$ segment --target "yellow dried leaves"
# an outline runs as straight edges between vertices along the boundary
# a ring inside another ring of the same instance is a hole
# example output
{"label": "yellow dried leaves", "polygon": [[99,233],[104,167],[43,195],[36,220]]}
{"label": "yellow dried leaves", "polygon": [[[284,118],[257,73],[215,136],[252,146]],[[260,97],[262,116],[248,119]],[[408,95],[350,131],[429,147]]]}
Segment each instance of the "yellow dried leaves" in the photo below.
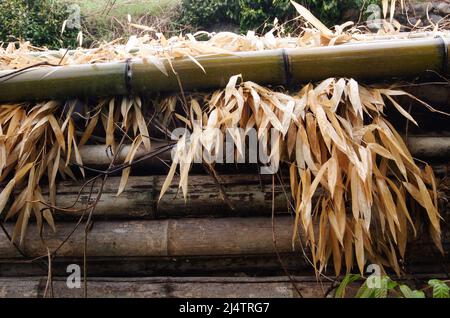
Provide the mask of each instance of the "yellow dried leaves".
{"label": "yellow dried leaves", "polygon": [[[293,240],[297,237],[296,231],[300,227],[306,235],[315,265],[319,270],[323,269],[331,256],[335,262],[345,260],[348,272],[351,268],[354,255],[361,272],[368,260],[381,264],[389,263],[397,270],[396,254],[404,255],[408,234],[408,225],[416,233],[410,211],[415,205],[409,203],[413,200],[423,207],[422,213],[429,219],[436,242],[439,242],[440,228],[434,177],[429,167],[423,172],[416,164],[400,136],[384,117],[383,110],[386,105],[383,96],[408,119],[415,122],[392,97],[402,92],[360,86],[355,80],[329,79],[315,86],[308,84],[298,93],[291,96],[269,90],[251,82],[237,83],[238,77],[232,77],[225,90],[214,92],[206,102],[209,110],[200,115],[199,101],[192,102],[196,110],[189,116],[193,134],[180,139],[170,171],[160,195],[162,196],[171,182],[178,164],[182,171],[182,181],[179,185],[186,196],[187,190],[187,172],[193,161],[195,149],[200,142],[208,149],[214,149],[215,138],[201,138],[201,132],[210,122],[223,131],[240,128],[246,129],[255,128],[258,132],[258,140],[269,147],[269,136],[276,131],[282,140],[271,148],[270,157],[278,162],[287,161],[289,165],[292,198],[295,202],[295,222]],[[237,136],[233,138],[238,155],[242,152],[242,144]],[[340,271],[340,264],[335,264],[336,273]],[[198,120],[191,120],[196,112]],[[320,187],[321,193],[316,195]]]}
{"label": "yellow dried leaves", "polygon": [[[170,96],[155,105],[162,122],[167,125],[172,116],[190,132],[179,137],[169,172],[161,190],[160,197],[167,191],[179,166],[180,178],[179,186],[185,199],[188,193],[188,176],[190,168],[197,158],[199,149],[204,148],[210,153],[217,152],[221,144],[215,129],[231,132],[232,140],[238,157],[244,157],[245,138],[243,134],[255,128],[257,141],[262,145],[275,168],[286,162],[289,166],[291,192],[295,210],[295,226],[293,230],[293,240],[297,240],[297,231],[304,231],[315,268],[322,271],[332,258],[336,274],[342,270],[341,262],[345,262],[346,270],[350,272],[354,259],[362,272],[367,261],[382,264],[389,264],[398,271],[397,255],[404,256],[410,227],[416,234],[412,210],[421,207],[417,211],[429,220],[432,237],[440,248],[440,218],[437,207],[437,191],[433,173],[429,165],[422,171],[416,164],[401,137],[383,115],[386,101],[414,124],[414,119],[394,100],[395,96],[405,94],[401,91],[365,87],[350,79],[329,79],[315,85],[309,84],[293,95],[277,92],[250,82],[239,83],[241,77],[237,75],[231,78],[226,88],[206,96],[186,95],[186,113],[177,113],[177,97]],[[40,184],[48,179],[50,203],[54,205],[57,174],[75,177],[69,164],[83,165],[78,147],[90,141],[100,122],[104,129],[105,145],[115,154],[118,150],[117,135],[127,135],[130,145],[124,162],[131,163],[141,147],[148,152],[152,149],[146,115],[140,97],[100,100],[90,111],[78,144],[77,128],[81,125],[74,123],[75,102],[67,102],[65,106],[53,101],[31,107],[24,104],[0,105],[0,179],[6,183],[0,195],[0,212],[18,219],[12,236],[23,242],[30,217],[34,216],[39,226],[44,220],[54,228],[51,211],[43,209]],[[130,172],[129,166],[122,173],[118,194],[125,189]]]}
{"label": "yellow dried leaves", "polygon": [[[13,69],[18,69],[40,64],[65,65],[101,63],[116,61],[124,61],[131,58],[140,58],[145,63],[151,63],[164,74],[168,74],[167,60],[170,66],[171,60],[179,58],[188,58],[201,69],[203,68],[196,58],[213,54],[232,54],[236,52],[251,51],[257,51],[281,48],[295,48],[340,45],[339,44],[350,42],[382,40],[385,34],[409,38],[411,34],[400,34],[400,24],[392,19],[397,2],[403,4],[404,0],[383,0],[383,10],[385,18],[390,9],[391,17],[390,21],[383,20],[380,30],[376,33],[361,33],[361,29],[348,22],[330,29],[317,19],[307,9],[296,2],[292,1],[294,7],[307,24],[298,36],[286,36],[283,26],[276,24],[274,28],[262,35],[258,35],[251,31],[244,35],[228,32],[210,33],[202,31],[191,34],[173,36],[168,38],[146,26],[129,23],[130,30],[149,31],[141,36],[131,35],[125,43],[121,38],[88,50],[81,48],[74,50],[67,54],[65,48],[58,51],[43,52],[38,48],[32,47],[29,42],[20,43],[18,48],[14,42],[0,48],[0,70]],[[208,38],[207,42],[198,38]]]}
{"label": "yellow dried leaves", "polygon": [[[94,106],[86,120],[86,130],[74,121],[79,114],[75,114],[76,101],[69,101],[64,104],[54,101],[40,103],[33,105],[26,104],[0,105],[0,180],[8,181],[0,193],[0,214],[5,214],[5,219],[17,218],[12,237],[23,243],[30,217],[34,215],[39,229],[44,219],[53,229],[54,225],[52,214],[55,210],[46,208],[43,201],[55,207],[56,199],[56,180],[59,175],[77,178],[72,169],[75,163],[83,178],[85,173],[79,147],[83,145],[90,140],[95,130],[99,128],[97,124],[100,118],[104,124],[105,148],[109,147],[114,155],[116,144],[115,132],[119,129],[128,133],[128,137],[134,135],[134,139],[125,159],[125,163],[131,163],[141,145],[148,151],[151,146],[147,125],[141,107],[141,102],[139,98],[132,100],[125,97],[118,103],[114,98],[108,101],[100,100]],[[130,171],[130,167],[123,171],[118,193],[124,191]],[[48,197],[44,198],[40,186],[44,182],[48,182]],[[77,134],[77,128],[82,130],[80,143]],[[128,131],[135,127],[134,134]],[[118,124],[118,120],[122,120],[122,125]],[[123,107],[117,107],[117,103]]]}

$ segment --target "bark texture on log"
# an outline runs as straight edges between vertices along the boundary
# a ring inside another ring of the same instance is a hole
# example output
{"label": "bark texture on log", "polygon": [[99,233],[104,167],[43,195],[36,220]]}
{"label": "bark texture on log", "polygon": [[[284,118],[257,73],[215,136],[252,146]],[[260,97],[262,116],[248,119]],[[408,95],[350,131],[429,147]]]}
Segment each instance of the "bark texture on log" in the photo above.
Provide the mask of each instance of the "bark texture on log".
{"label": "bark texture on log", "polygon": [[[178,188],[179,177],[175,177],[171,185],[164,196],[158,200],[165,176],[134,176],[129,178],[125,190],[121,195],[117,196],[120,181],[120,177],[111,177],[107,179],[102,196],[94,212],[95,216],[114,218],[148,218],[202,216],[270,216],[272,204],[272,190],[271,177],[257,174],[249,175],[220,175],[220,181],[234,210],[222,199],[219,190],[212,177],[208,175],[193,175],[189,177],[189,191],[186,202]],[[76,201],[82,182],[64,181],[57,184],[56,205],[62,207],[70,205]],[[288,203],[286,198],[289,194],[288,181],[286,181],[286,195],[281,185],[275,185],[275,211],[287,211]],[[89,196],[89,186],[81,196],[79,202],[74,208],[78,209],[85,207]],[[78,217],[82,214],[82,211],[70,212],[57,211],[56,216],[61,214]],[[93,193],[97,193],[100,186],[98,182]],[[43,190],[45,195],[47,191],[44,185]],[[91,202],[96,199],[93,195]]]}
{"label": "bark texture on log", "polygon": [[[110,277],[165,276],[208,276],[212,277],[223,276],[238,277],[245,276],[270,276],[285,275],[284,268],[292,275],[314,275],[311,265],[303,256],[301,251],[290,253],[280,253],[281,264],[276,254],[236,255],[191,256],[163,257],[88,257],[88,277]],[[448,252],[443,258],[430,241],[426,244],[411,244],[406,259],[402,262],[405,273],[421,274],[426,273],[440,273],[445,272],[445,267],[450,265],[450,258]],[[47,275],[48,270],[44,264],[23,259],[13,258],[15,259],[0,259],[0,277],[19,277]],[[83,258],[57,257],[52,262],[52,273],[56,276],[67,276],[67,266],[71,264],[78,264],[82,268]],[[335,274],[331,265],[323,274],[333,277]],[[443,246],[448,251],[450,247],[448,243]]]}
{"label": "bark texture on log", "polygon": [[438,157],[443,158],[450,159],[450,137],[444,137],[440,136],[432,137],[427,137],[409,136],[408,141],[409,149],[414,156],[421,158],[433,158]]}
{"label": "bark texture on log", "polygon": [[[88,235],[87,256],[92,257],[143,257],[194,256],[272,254],[276,252],[274,247],[272,234],[275,233],[278,253],[288,253],[293,251],[292,241],[293,217],[276,217],[273,232],[271,218],[230,218],[176,219],[133,221],[111,221],[95,222]],[[43,234],[44,242],[42,242],[36,230],[30,230],[24,242],[22,249],[30,258],[47,255],[46,245],[53,251],[75,227],[75,223],[59,223],[55,234],[48,229]],[[84,245],[84,227],[80,226],[58,252],[58,256],[65,257],[82,257]],[[427,237],[421,237],[417,240],[413,241],[407,255],[413,259],[422,256],[430,257],[432,253],[425,253],[424,248],[430,249],[433,245]],[[3,232],[0,232],[0,259],[21,258],[14,246],[8,241]],[[445,259],[449,257],[450,232],[444,228],[442,241],[446,252]],[[8,225],[7,230],[12,231],[12,225]],[[301,257],[301,252],[298,246],[299,257]]]}
{"label": "bark texture on log", "polygon": [[[98,219],[143,219],[155,219],[171,217],[191,217],[258,216],[270,217],[272,206],[272,183],[271,176],[252,174],[237,174],[233,175],[220,175],[220,181],[229,201],[224,201],[217,186],[212,177],[208,175],[189,175],[189,189],[186,202],[180,192],[178,186],[179,178],[175,176],[171,185],[163,197],[158,200],[165,176],[130,176],[124,192],[117,196],[120,181],[120,177],[109,177],[104,187],[102,195],[94,212],[94,217]],[[64,207],[74,204],[83,181],[62,181],[57,183],[56,206]],[[280,185],[277,179],[275,187],[275,212],[280,215],[287,214],[289,210],[289,200],[291,200],[289,180],[284,180],[284,185]],[[80,217],[89,197],[89,187],[87,187],[80,197],[79,201],[74,208],[79,210],[72,212],[58,210],[54,212],[55,217],[66,220]],[[441,176],[447,174],[450,167],[445,165],[433,166],[436,175]],[[48,198],[48,190],[44,183],[42,187],[44,197]],[[99,191],[100,184],[94,186],[94,194]],[[321,194],[321,189],[317,189],[317,195]],[[92,204],[95,199],[95,194],[91,199]]]}
{"label": "bark texture on log", "polygon": [[[88,257],[88,268],[89,276],[124,277],[149,276],[229,276],[243,275],[254,276],[284,275],[283,269],[278,258],[275,254],[257,254],[253,255],[230,255],[166,257]],[[0,259],[0,277],[41,276],[47,274],[47,268],[38,263],[15,258],[13,259]],[[284,266],[291,274],[306,275],[311,273],[311,265],[297,252],[295,253],[281,253],[280,257]],[[83,258],[57,257],[52,262],[52,271],[55,276],[67,276],[67,266],[71,264],[83,264]]]}
{"label": "bark texture on log", "polygon": [[[180,220],[172,219],[153,221],[95,222],[89,234],[87,252],[88,256],[108,257],[113,256],[129,257],[136,256],[148,257],[161,256],[223,255],[264,254],[275,252],[272,240],[272,227],[270,218],[227,218],[225,219],[184,219]],[[52,230],[45,231],[44,235],[45,245],[40,239],[36,230],[30,230],[23,245],[23,250],[29,257],[36,257],[46,255],[46,245],[53,251],[74,228],[75,223],[58,223],[57,233],[48,233]],[[278,217],[275,230],[278,252],[292,252],[292,238],[293,217]],[[75,257],[83,257],[84,227],[80,226],[58,252],[58,256]],[[18,252],[1,231],[0,238],[0,258],[12,258],[19,257]],[[12,231],[12,226],[8,226],[8,230]]]}
{"label": "bark texture on log", "polygon": [[[155,277],[147,278],[143,277],[131,278],[95,278],[91,277],[88,282],[88,297],[96,298],[100,297],[105,298],[129,297],[138,298],[172,298],[176,297],[197,298],[288,298],[299,297],[288,277],[263,277],[259,278],[233,277],[218,277],[214,278],[208,277]],[[47,278],[36,277],[22,278],[0,278],[0,297],[26,297],[30,298],[43,297]],[[322,297],[330,283],[324,282],[324,289],[311,277],[295,277],[295,282],[305,298]],[[54,296],[60,298],[76,298],[83,297],[83,288],[68,289],[65,278],[54,278],[53,283]]]}
{"label": "bark texture on log", "polygon": [[[122,278],[118,277],[91,277],[88,282],[88,297],[95,298],[115,298],[119,297],[150,298],[243,298],[295,298],[299,296],[291,280],[283,275],[274,277],[151,277]],[[20,278],[0,278],[0,297],[4,298],[13,297],[42,298],[44,294],[46,283],[46,277],[22,277]],[[321,298],[327,295],[333,296],[335,289],[330,281],[323,279],[319,283],[314,276],[300,277],[293,276],[292,279],[304,298]],[[83,297],[83,288],[68,288],[64,277],[54,277],[53,282],[54,298],[78,298]],[[404,278],[398,282],[407,284],[413,288],[420,288],[424,286],[424,282],[432,278],[445,279],[444,275],[426,274],[410,278]],[[361,283],[357,282],[347,287],[346,297],[353,297]]]}
{"label": "bark texture on log", "polygon": [[[450,153],[450,137],[446,136],[409,136],[407,142],[412,154],[417,157],[431,158],[438,157],[448,157]],[[109,165],[112,158],[110,153],[105,145],[86,145],[80,148],[80,154],[85,165],[98,167],[101,166],[105,167]],[[130,149],[131,145],[124,145],[121,149],[117,157],[117,162],[124,162],[126,156]],[[159,160],[155,158],[152,158],[144,160],[145,164],[158,168],[163,168],[165,165]],[[135,156],[135,160],[144,156],[146,152],[144,148],[140,147]],[[170,161],[170,151],[167,151],[158,156],[162,159]],[[167,144],[161,143],[156,143],[152,145],[156,149]]]}

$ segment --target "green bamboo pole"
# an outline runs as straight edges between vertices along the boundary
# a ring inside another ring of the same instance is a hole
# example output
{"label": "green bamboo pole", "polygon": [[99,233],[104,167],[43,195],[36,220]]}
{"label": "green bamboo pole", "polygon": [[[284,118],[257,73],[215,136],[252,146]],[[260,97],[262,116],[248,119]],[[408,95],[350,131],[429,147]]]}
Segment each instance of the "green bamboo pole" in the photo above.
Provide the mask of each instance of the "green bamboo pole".
{"label": "green bamboo pole", "polygon": [[197,61],[203,66],[205,72],[189,58],[174,59],[171,64],[177,75],[173,73],[171,66],[167,60],[162,61],[167,71],[167,76],[152,63],[141,60],[122,62],[54,67],[44,67],[28,70],[9,76],[11,71],[0,72],[0,102],[14,102],[27,100],[60,99],[79,97],[125,95],[164,91],[178,91],[181,85],[184,90],[198,90],[224,87],[232,75],[242,74],[244,80],[257,82],[262,85],[290,85],[305,82],[320,80],[331,77],[350,77],[360,80],[374,80],[418,76],[431,71],[447,76],[450,65],[448,53],[450,43],[447,37],[407,40],[392,40],[327,47],[311,48],[282,49],[251,52],[242,52],[226,55],[222,54],[199,57]]}
{"label": "green bamboo pole", "polygon": [[[179,77],[182,86],[184,90],[196,90],[225,87],[232,75],[241,74],[245,80],[253,81],[262,84],[286,84],[286,72],[283,59],[283,49],[257,52],[246,52],[230,55],[215,55],[199,58],[198,61],[204,68],[205,72],[190,59],[173,60],[172,64]],[[180,89],[179,82],[176,75],[171,70],[171,65],[165,60],[165,66],[168,72],[168,76],[161,73],[161,71],[152,64],[140,61],[132,63],[131,68],[133,74],[131,84],[134,92],[176,91]]]}
{"label": "green bamboo pole", "polygon": [[291,69],[294,81],[319,80],[330,77],[350,77],[361,80],[371,80],[388,79],[394,77],[411,77],[425,74],[430,71],[446,74],[448,59],[444,45],[448,46],[441,37],[432,39],[408,40],[373,42],[364,45],[340,46],[323,50],[316,48],[302,51],[298,50],[293,54],[289,54]]}
{"label": "green bamboo pole", "polygon": [[127,94],[127,89],[124,77],[126,66],[124,63],[98,63],[100,64],[80,65],[76,65],[64,67],[40,67],[28,70],[5,77],[3,77],[6,72],[0,72],[0,101],[5,102],[13,102],[27,100],[64,99],[75,97],[100,96],[109,95],[122,95]]}

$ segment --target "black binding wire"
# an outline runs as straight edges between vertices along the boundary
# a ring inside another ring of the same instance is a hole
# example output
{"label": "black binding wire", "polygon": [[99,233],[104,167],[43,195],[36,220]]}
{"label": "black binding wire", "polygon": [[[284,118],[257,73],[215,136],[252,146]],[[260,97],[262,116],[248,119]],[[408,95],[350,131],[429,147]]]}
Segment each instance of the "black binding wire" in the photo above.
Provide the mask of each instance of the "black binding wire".
{"label": "black binding wire", "polygon": [[125,83],[125,87],[128,95],[131,95],[132,91],[132,84],[131,86],[132,78],[132,73],[131,62],[131,58],[127,58],[125,61],[125,79],[124,77]]}
{"label": "black binding wire", "polygon": [[289,56],[285,48],[283,48],[282,51],[282,55],[284,70],[284,75],[285,85],[288,86],[291,84],[292,79],[292,75],[290,63]]}

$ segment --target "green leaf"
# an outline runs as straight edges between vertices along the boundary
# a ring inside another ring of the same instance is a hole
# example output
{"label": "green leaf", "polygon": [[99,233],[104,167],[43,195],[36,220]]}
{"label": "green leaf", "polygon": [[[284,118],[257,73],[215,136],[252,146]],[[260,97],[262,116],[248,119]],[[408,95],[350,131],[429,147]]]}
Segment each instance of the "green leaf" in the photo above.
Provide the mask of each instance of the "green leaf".
{"label": "green leaf", "polygon": [[373,298],[374,296],[374,289],[368,287],[367,284],[367,280],[360,288],[357,293],[355,297],[356,298]]}
{"label": "green leaf", "polygon": [[391,290],[398,286],[398,283],[392,280],[388,277],[387,283],[387,287],[385,287],[389,290]]}
{"label": "green leaf", "polygon": [[450,290],[450,287],[444,282],[440,280],[436,279],[432,279],[428,281],[428,285],[432,287],[433,289],[433,298],[450,298],[449,294]]}
{"label": "green leaf", "polygon": [[412,290],[406,285],[400,285],[399,287],[405,299],[406,298],[425,298],[425,295],[423,291],[413,290]]}
{"label": "green leaf", "polygon": [[374,288],[373,291],[374,298],[387,298],[388,291],[387,289],[382,287],[383,288]]}
{"label": "green leaf", "polygon": [[375,298],[387,298],[388,294],[388,290],[394,288],[396,285],[397,284],[393,281],[387,276],[383,276],[381,279],[380,284],[382,286],[374,288],[373,289]]}
{"label": "green leaf", "polygon": [[377,284],[377,277],[369,277],[361,287],[358,291],[356,298],[387,298],[389,290],[393,289],[397,286],[396,282],[391,280],[388,276],[384,276],[379,278],[379,286],[369,287],[369,278],[371,284]]}
{"label": "green leaf", "polygon": [[347,274],[341,282],[335,293],[335,298],[344,298],[345,296],[346,287],[353,282],[354,282],[362,277],[358,274]]}

